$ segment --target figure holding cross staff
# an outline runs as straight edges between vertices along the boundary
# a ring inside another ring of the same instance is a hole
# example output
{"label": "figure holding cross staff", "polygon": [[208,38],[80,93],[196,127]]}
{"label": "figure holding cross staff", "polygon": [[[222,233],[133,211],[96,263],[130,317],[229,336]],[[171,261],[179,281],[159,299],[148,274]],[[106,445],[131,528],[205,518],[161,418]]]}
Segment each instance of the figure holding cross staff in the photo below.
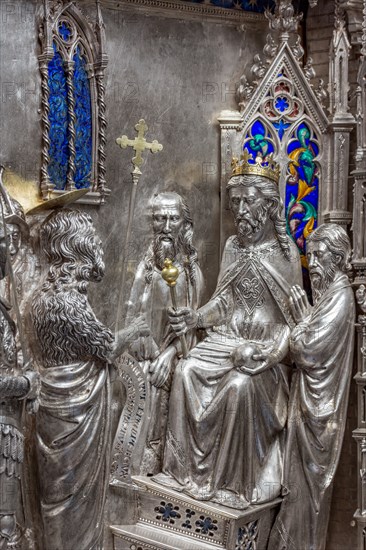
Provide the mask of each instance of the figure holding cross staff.
{"label": "figure holding cross staff", "polygon": [[132,177],[132,188],[130,197],[128,219],[124,245],[122,253],[122,279],[121,290],[117,309],[116,328],[118,327],[120,312],[123,302],[126,272],[127,271],[125,265],[127,257],[127,251],[131,236],[132,226],[134,214],[137,190],[137,185],[142,174],[141,167],[144,162],[142,154],[145,150],[149,150],[153,153],[159,152],[163,149],[163,145],[156,140],[148,143],[145,137],[148,127],[143,118],[134,126],[139,135],[133,139],[129,139],[125,134],[116,139],[116,143],[122,148],[132,147],[136,154],[132,159],[132,163],[134,167],[131,173]]}
{"label": "figure holding cross staff", "polygon": [[[196,331],[192,330],[179,339],[172,329],[169,322],[169,305],[196,309],[200,307],[204,288],[203,276],[198,263],[198,255],[194,243],[194,227],[189,207],[182,196],[175,192],[163,192],[154,196],[149,204],[152,232],[150,243],[137,268],[128,303],[126,318],[126,326],[132,324],[139,316],[143,316],[150,330],[149,336],[138,338],[131,346],[129,351],[139,363],[148,380],[148,397],[144,418],[147,428],[142,430],[146,438],[138,447],[143,450],[142,456],[135,458],[135,464],[139,464],[139,469],[133,472],[137,475],[155,474],[161,471],[163,450],[165,445],[166,423],[172,377],[180,358],[186,355],[197,342]],[[174,291],[172,297],[171,288],[172,283]]]}
{"label": "figure holding cross staff", "polygon": [[[179,340],[170,327],[167,309],[171,302],[171,289],[162,277],[165,265],[164,260],[169,257],[174,263],[176,279],[174,290],[175,306],[199,307],[203,289],[203,278],[197,260],[197,252],[192,242],[193,234],[193,224],[189,209],[183,198],[175,192],[164,192],[154,196],[151,203],[153,238],[148,249],[138,265],[130,295],[125,322],[127,327],[142,317],[151,331],[147,337],[141,337],[131,344],[129,351],[139,363],[148,380],[148,395],[144,418],[144,425],[141,431],[144,441],[140,441],[134,459],[134,474],[144,475],[159,473],[162,465],[162,454],[165,443],[166,423],[172,375],[179,358],[186,355],[196,341],[195,330]],[[122,147],[132,146],[136,153],[132,161],[134,167],[132,174],[133,186],[131,196],[123,260],[125,264],[127,257],[126,250],[130,239],[136,196],[137,184],[141,175],[142,153],[146,148],[153,152],[157,152],[163,148],[156,140],[148,144],[144,136],[147,126],[141,119],[135,127],[139,134],[134,141],[123,136],[116,141]],[[119,321],[125,282],[126,270],[124,266],[122,285],[117,314]]]}

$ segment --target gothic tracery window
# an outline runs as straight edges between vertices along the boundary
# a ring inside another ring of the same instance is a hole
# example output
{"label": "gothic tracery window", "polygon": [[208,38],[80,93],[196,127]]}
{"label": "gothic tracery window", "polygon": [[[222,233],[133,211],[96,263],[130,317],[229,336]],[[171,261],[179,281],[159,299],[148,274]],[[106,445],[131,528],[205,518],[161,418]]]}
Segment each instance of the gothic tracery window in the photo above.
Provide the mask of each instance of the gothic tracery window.
{"label": "gothic tracery window", "polygon": [[311,118],[306,112],[306,108],[284,66],[277,75],[261,103],[253,120],[246,131],[243,146],[254,158],[258,154],[264,157],[272,152],[277,159],[286,160],[286,170],[284,176],[285,186],[280,191],[284,201],[287,231],[297,246],[299,251],[304,272],[305,284],[307,277],[307,266],[305,245],[307,236],[316,228],[318,219],[321,167],[318,161],[321,151],[321,145],[318,138],[319,132]]}
{"label": "gothic tracery window", "polygon": [[42,112],[43,132],[41,190],[44,198],[74,189],[90,188],[88,202],[102,203],[109,191],[106,187],[105,174],[105,132],[106,128],[103,73],[108,60],[103,52],[104,40],[103,25],[98,1],[96,23],[93,27],[76,5],[72,4],[65,7],[58,3],[46,2],[45,15],[41,30],[42,54],[39,58],[42,78]]}

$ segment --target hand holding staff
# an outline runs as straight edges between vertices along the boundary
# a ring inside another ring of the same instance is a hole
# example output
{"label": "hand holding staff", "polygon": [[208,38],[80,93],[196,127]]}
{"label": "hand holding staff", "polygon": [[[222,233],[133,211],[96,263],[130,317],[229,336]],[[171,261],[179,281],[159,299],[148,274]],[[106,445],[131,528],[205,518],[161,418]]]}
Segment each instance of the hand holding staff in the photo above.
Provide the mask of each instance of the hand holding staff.
{"label": "hand holding staff", "polygon": [[[179,270],[173,264],[172,260],[166,258],[164,262],[164,267],[161,274],[163,278],[170,288],[171,298],[173,309],[176,310],[178,309],[176,292],[175,286],[179,275]],[[183,358],[187,358],[188,354],[188,350],[185,336],[186,335],[182,334],[179,336],[182,347],[182,352]]]}

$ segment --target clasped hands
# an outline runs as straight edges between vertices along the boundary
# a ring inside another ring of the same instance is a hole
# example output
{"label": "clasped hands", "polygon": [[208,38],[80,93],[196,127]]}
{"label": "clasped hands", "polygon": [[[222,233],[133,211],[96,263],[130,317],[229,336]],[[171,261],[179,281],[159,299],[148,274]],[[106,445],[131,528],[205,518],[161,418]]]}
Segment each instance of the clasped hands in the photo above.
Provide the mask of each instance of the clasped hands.
{"label": "clasped hands", "polygon": [[290,293],[290,298],[289,300],[291,311],[297,326],[294,329],[291,334],[291,342],[295,343],[303,332],[307,329],[307,322],[310,317],[312,311],[312,307],[309,302],[306,293],[299,285],[296,285],[291,288]]}

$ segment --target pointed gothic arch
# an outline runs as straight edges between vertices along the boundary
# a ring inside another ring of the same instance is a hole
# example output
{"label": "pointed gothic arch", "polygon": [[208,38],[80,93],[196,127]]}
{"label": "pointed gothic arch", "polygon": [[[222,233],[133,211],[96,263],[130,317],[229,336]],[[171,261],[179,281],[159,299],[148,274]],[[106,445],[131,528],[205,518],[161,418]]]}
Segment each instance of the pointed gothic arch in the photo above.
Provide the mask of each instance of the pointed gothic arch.
{"label": "pointed gothic arch", "polygon": [[[284,203],[288,233],[297,245],[301,256],[304,269],[306,269],[305,244],[306,238],[322,219],[326,209],[327,200],[325,186],[321,184],[326,181],[329,168],[327,161],[331,138],[327,132],[329,124],[327,116],[323,108],[307,78],[301,63],[295,56],[287,40],[279,48],[261,80],[253,90],[251,97],[246,103],[241,102],[242,112],[226,111],[222,113],[219,119],[221,130],[221,149],[222,177],[221,188],[223,197],[227,181],[230,174],[231,157],[238,154],[243,144],[248,143],[248,136],[252,135],[255,128],[261,129],[259,121],[268,134],[256,135],[257,145],[262,147],[260,153],[264,156],[270,152],[270,143],[272,145],[274,157],[281,167],[279,190]],[[227,236],[227,226],[224,221],[225,215],[222,211],[222,220],[221,245]],[[255,150],[249,150],[253,155]]]}
{"label": "pointed gothic arch", "polygon": [[97,18],[95,26],[72,1],[65,4],[45,1],[44,19],[41,25],[40,34],[42,53],[39,57],[40,70],[42,78],[42,112],[43,134],[41,180],[41,191],[44,199],[78,188],[91,188],[83,202],[102,204],[109,192],[106,186],[105,173],[105,156],[106,132],[104,70],[107,64],[107,58],[104,52],[104,29],[99,5],[97,1]]}

